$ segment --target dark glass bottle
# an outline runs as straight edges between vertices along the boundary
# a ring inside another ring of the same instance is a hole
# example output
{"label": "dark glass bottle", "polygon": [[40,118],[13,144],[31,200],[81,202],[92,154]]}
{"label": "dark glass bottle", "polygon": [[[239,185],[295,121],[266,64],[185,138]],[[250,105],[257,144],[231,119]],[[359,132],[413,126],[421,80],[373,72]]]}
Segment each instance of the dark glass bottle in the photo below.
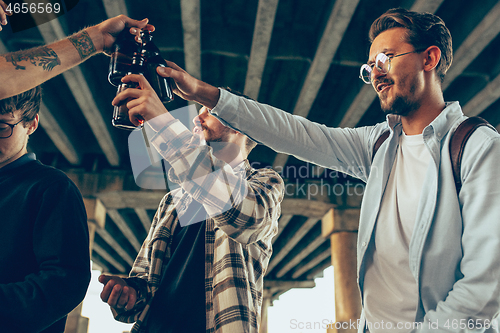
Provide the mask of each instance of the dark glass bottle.
{"label": "dark glass bottle", "polygon": [[121,79],[129,73],[140,69],[132,69],[134,55],[141,52],[141,44],[136,41],[134,36],[126,29],[119,34],[113,47],[113,51],[111,54],[111,58],[109,66],[108,81],[113,85],[118,87],[121,83]]}
{"label": "dark glass bottle", "polygon": [[142,30],[141,33],[142,49],[141,51],[144,62],[143,74],[157,94],[163,103],[167,103],[173,100],[173,95],[171,85],[170,78],[165,78],[157,74],[156,69],[159,66],[166,67],[166,63],[161,55],[157,46],[153,43],[152,38],[153,38],[151,32],[147,30]]}
{"label": "dark glass bottle", "polygon": [[[127,35],[120,35],[115,46],[115,51],[112,56],[108,78],[111,84],[118,86],[116,95],[128,88],[137,88],[138,84],[134,82],[121,83],[121,79],[125,76],[131,74],[141,74],[144,66],[144,59],[142,56],[140,44],[135,41],[135,37],[126,31]],[[112,122],[114,127],[127,130],[133,130],[137,128],[130,120],[127,107],[126,105],[129,100],[124,100],[121,104],[114,106]]]}
{"label": "dark glass bottle", "polygon": [[[128,109],[126,105],[129,100],[124,100],[121,104],[114,106],[112,122],[113,126],[117,128],[128,130],[133,130],[137,128],[130,120],[128,112]],[[118,86],[117,93],[118,94],[128,88],[137,88],[138,84],[135,82],[129,82],[127,83],[123,83]]]}
{"label": "dark glass bottle", "polygon": [[[134,36],[126,29],[118,35],[112,54],[109,67],[108,80],[111,84],[117,86],[117,94],[128,88],[137,88],[138,84],[131,82],[125,84],[120,81],[125,76],[131,74],[143,74],[157,94],[162,102],[166,103],[173,100],[173,95],[170,82],[170,78],[164,78],[157,74],[156,69],[159,66],[166,66],[166,62],[161,56],[158,48],[152,41],[152,36],[150,31],[146,30],[141,30],[141,43],[137,42]],[[113,126],[123,129],[133,130],[137,127],[130,121],[126,104],[129,101],[125,101],[119,105],[114,107],[112,122]]]}

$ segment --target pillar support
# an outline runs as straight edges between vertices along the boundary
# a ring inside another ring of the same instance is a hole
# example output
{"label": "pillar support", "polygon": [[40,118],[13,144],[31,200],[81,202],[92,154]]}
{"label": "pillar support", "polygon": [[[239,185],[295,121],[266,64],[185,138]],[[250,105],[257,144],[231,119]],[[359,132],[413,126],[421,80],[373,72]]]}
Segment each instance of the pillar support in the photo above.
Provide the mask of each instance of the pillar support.
{"label": "pillar support", "polygon": [[357,333],[357,327],[350,324],[357,323],[361,313],[361,301],[357,282],[356,261],[356,253],[357,233],[359,217],[359,209],[331,209],[322,220],[322,233],[324,237],[329,237],[331,242],[331,261],[334,268],[335,302],[335,314],[336,322],[334,327],[328,328],[327,333]]}
{"label": "pillar support", "polygon": [[268,293],[264,293],[263,304],[262,303],[261,316],[261,323],[259,331],[259,333],[267,333],[268,331],[268,310],[271,305],[271,299],[270,295],[265,295]]}

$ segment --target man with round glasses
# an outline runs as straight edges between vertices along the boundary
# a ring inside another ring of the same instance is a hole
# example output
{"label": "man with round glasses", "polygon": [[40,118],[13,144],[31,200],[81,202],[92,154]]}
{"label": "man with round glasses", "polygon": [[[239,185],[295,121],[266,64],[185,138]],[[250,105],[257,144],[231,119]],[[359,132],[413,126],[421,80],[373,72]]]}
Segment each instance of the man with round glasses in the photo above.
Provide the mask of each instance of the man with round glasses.
{"label": "man with round glasses", "polygon": [[[326,127],[258,102],[245,100],[195,79],[172,62],[167,68],[158,68],[158,73],[174,79],[177,87],[176,94],[185,99],[196,101],[210,109],[221,121],[277,151],[289,154],[324,167],[342,171],[367,183],[361,208],[358,238],[358,278],[363,308],[359,332],[455,332],[468,330],[480,332],[498,332],[496,318],[500,312],[500,210],[500,135],[484,127],[478,128],[469,139],[463,155],[461,171],[462,188],[457,195],[449,152],[450,135],[465,118],[457,101],[450,103],[444,101],[441,85],[452,60],[451,36],[443,21],[433,14],[412,12],[399,8],[387,11],[372,24],[369,35],[371,43],[368,62],[360,71],[361,80],[372,85],[379,97],[381,108],[387,115],[387,121],[373,126],[346,129]],[[374,146],[381,134],[388,131],[390,135],[374,156]]]}
{"label": "man with round glasses", "polygon": [[26,92],[0,101],[0,266],[3,270],[0,276],[0,310],[1,332],[9,333],[28,332],[58,333],[64,331],[67,314],[83,300],[90,280],[90,266],[89,243],[86,212],[80,192],[73,182],[62,172],[37,161],[35,155],[27,152],[28,137],[38,128],[41,88],[37,87]]}

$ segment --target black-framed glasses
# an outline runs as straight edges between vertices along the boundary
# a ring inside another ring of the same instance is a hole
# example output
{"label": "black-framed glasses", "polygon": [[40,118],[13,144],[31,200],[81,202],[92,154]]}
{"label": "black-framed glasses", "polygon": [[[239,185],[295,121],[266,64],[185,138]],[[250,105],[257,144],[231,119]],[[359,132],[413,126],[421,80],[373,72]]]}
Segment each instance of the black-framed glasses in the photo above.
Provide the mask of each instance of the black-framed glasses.
{"label": "black-framed glasses", "polygon": [[371,84],[373,68],[376,67],[379,72],[383,74],[387,74],[390,70],[391,66],[391,59],[394,58],[413,53],[418,53],[424,50],[415,50],[408,52],[404,53],[395,55],[387,55],[384,53],[379,53],[376,57],[374,62],[370,64],[363,64],[360,69],[360,77],[363,81],[363,82],[367,84]]}
{"label": "black-framed glasses", "polygon": [[14,124],[10,124],[5,122],[0,122],[0,139],[7,138],[9,138],[13,133],[14,127],[18,124],[22,122],[23,120],[21,119],[20,121]]}

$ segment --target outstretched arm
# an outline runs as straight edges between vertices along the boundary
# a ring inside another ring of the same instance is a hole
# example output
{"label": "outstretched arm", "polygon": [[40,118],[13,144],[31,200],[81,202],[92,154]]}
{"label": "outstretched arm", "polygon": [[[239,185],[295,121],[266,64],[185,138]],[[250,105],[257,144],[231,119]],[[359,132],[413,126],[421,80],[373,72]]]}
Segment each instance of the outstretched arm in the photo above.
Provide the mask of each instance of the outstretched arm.
{"label": "outstretched arm", "polygon": [[366,127],[351,129],[332,128],[289,113],[261,103],[237,96],[194,78],[174,63],[167,61],[168,67],[158,67],[157,71],[161,76],[170,77],[175,81],[177,87],[173,92],[184,99],[197,102],[210,109],[212,114],[226,125],[243,133],[256,141],[269,147],[278,152],[289,154],[307,162],[311,162],[330,169],[337,170],[366,181],[371,164],[371,153],[370,149],[385,127]]}
{"label": "outstretched arm", "polygon": [[[140,22],[121,15],[105,21],[99,24],[85,29],[67,38],[51,44],[5,54],[0,56],[0,100],[15,95],[33,88],[69,69],[78,65],[95,54],[109,51],[119,33],[126,28],[145,28],[148,22],[147,18]],[[0,1],[0,21],[6,15]]]}

